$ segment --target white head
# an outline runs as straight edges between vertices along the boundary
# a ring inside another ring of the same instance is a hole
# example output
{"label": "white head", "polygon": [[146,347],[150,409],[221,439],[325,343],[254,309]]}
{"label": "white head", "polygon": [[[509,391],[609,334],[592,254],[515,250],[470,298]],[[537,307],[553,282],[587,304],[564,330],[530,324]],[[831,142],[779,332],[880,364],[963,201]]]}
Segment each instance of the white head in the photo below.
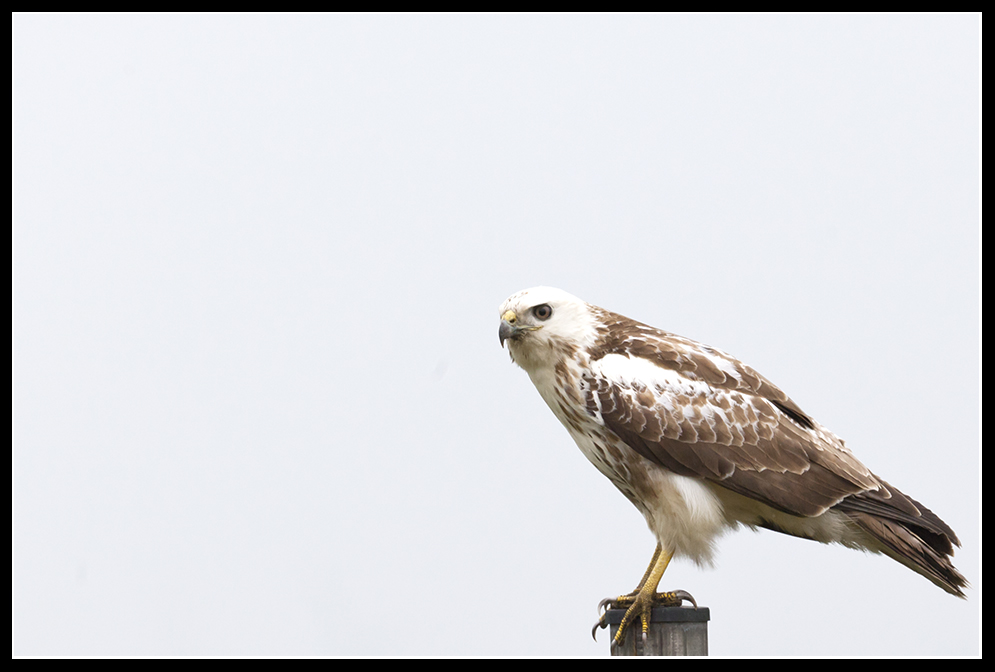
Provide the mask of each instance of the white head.
{"label": "white head", "polygon": [[530,372],[545,366],[551,367],[564,356],[582,348],[586,349],[594,344],[597,338],[596,321],[591,311],[591,306],[582,300],[559,289],[548,287],[536,287],[513,294],[501,304],[500,311],[501,321],[499,336],[502,346],[507,340],[510,356],[515,363]]}

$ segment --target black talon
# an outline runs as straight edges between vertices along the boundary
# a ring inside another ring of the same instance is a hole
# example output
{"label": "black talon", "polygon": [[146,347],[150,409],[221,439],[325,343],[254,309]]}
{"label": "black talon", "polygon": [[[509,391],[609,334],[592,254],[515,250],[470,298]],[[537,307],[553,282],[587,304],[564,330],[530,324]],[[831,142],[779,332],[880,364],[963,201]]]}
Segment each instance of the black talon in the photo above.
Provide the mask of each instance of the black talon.
{"label": "black talon", "polygon": [[673,595],[682,602],[685,600],[690,601],[696,610],[698,607],[696,601],[692,595],[687,592],[683,590],[676,590],[678,591],[673,591]]}
{"label": "black talon", "polygon": [[[592,637],[597,642],[597,630],[608,628],[607,613],[610,609],[623,608],[629,602],[634,603],[629,608],[630,612],[639,596],[638,592],[615,598],[605,598],[598,603],[599,619],[591,629]],[[689,601],[696,610],[698,606],[694,597],[686,591],[681,590],[653,594],[651,598],[651,606],[675,606],[680,607],[684,601]],[[615,652],[620,642],[615,636],[611,641],[611,650]],[[646,645],[648,636],[646,632],[641,632],[642,645]],[[619,626],[621,630],[626,630],[622,626],[632,627],[633,623],[626,623],[623,618],[623,624]],[[625,615],[630,615],[628,610]],[[640,622],[644,616],[640,616]]]}
{"label": "black talon", "polygon": [[[598,619],[594,625],[591,632],[594,640],[597,641],[596,633],[598,629],[604,629],[608,627],[608,624],[606,619],[607,611],[603,612]],[[602,599],[602,603],[599,603],[599,613],[603,604],[603,603],[607,601]]]}

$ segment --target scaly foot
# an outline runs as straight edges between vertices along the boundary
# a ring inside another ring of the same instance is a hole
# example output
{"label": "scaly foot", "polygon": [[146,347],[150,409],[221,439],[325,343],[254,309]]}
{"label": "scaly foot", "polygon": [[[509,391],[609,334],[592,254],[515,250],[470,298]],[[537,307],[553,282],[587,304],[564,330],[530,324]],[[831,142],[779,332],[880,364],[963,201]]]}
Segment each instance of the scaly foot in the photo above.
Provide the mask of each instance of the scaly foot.
{"label": "scaly foot", "polygon": [[643,641],[645,643],[649,626],[652,608],[658,606],[673,607],[682,605],[683,601],[688,601],[697,608],[696,600],[688,592],[681,590],[661,593],[635,592],[615,598],[606,598],[599,603],[600,617],[592,629],[592,636],[596,639],[596,629],[608,627],[607,615],[608,609],[628,607],[612,642],[612,649],[621,644],[624,640],[627,629],[638,619],[640,621]]}

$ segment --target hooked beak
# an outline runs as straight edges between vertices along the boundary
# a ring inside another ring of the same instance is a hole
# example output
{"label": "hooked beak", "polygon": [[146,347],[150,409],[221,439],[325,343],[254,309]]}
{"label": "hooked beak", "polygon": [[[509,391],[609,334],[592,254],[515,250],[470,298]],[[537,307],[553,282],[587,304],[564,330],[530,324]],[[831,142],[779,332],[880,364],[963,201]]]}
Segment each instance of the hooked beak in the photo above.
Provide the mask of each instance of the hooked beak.
{"label": "hooked beak", "polygon": [[504,346],[504,342],[518,333],[517,329],[506,320],[502,320],[499,329],[499,339],[502,347]]}
{"label": "hooked beak", "polygon": [[537,330],[543,328],[540,326],[526,326],[518,324],[517,316],[513,311],[509,310],[502,315],[501,323],[499,329],[499,338],[502,348],[506,340],[516,338],[523,332]]}

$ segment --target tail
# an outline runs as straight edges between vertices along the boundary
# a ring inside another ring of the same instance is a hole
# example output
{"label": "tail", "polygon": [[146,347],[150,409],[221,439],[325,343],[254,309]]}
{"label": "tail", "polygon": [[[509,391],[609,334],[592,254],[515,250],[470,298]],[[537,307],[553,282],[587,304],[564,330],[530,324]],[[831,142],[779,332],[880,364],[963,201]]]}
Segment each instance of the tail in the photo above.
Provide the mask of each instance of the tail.
{"label": "tail", "polygon": [[925,577],[944,590],[961,598],[966,597],[963,591],[969,585],[966,579],[954,566],[951,560],[955,546],[960,547],[960,542],[953,530],[930,510],[878,478],[884,489],[864,492],[847,497],[834,507],[843,512],[879,545],[869,549],[882,552]]}

